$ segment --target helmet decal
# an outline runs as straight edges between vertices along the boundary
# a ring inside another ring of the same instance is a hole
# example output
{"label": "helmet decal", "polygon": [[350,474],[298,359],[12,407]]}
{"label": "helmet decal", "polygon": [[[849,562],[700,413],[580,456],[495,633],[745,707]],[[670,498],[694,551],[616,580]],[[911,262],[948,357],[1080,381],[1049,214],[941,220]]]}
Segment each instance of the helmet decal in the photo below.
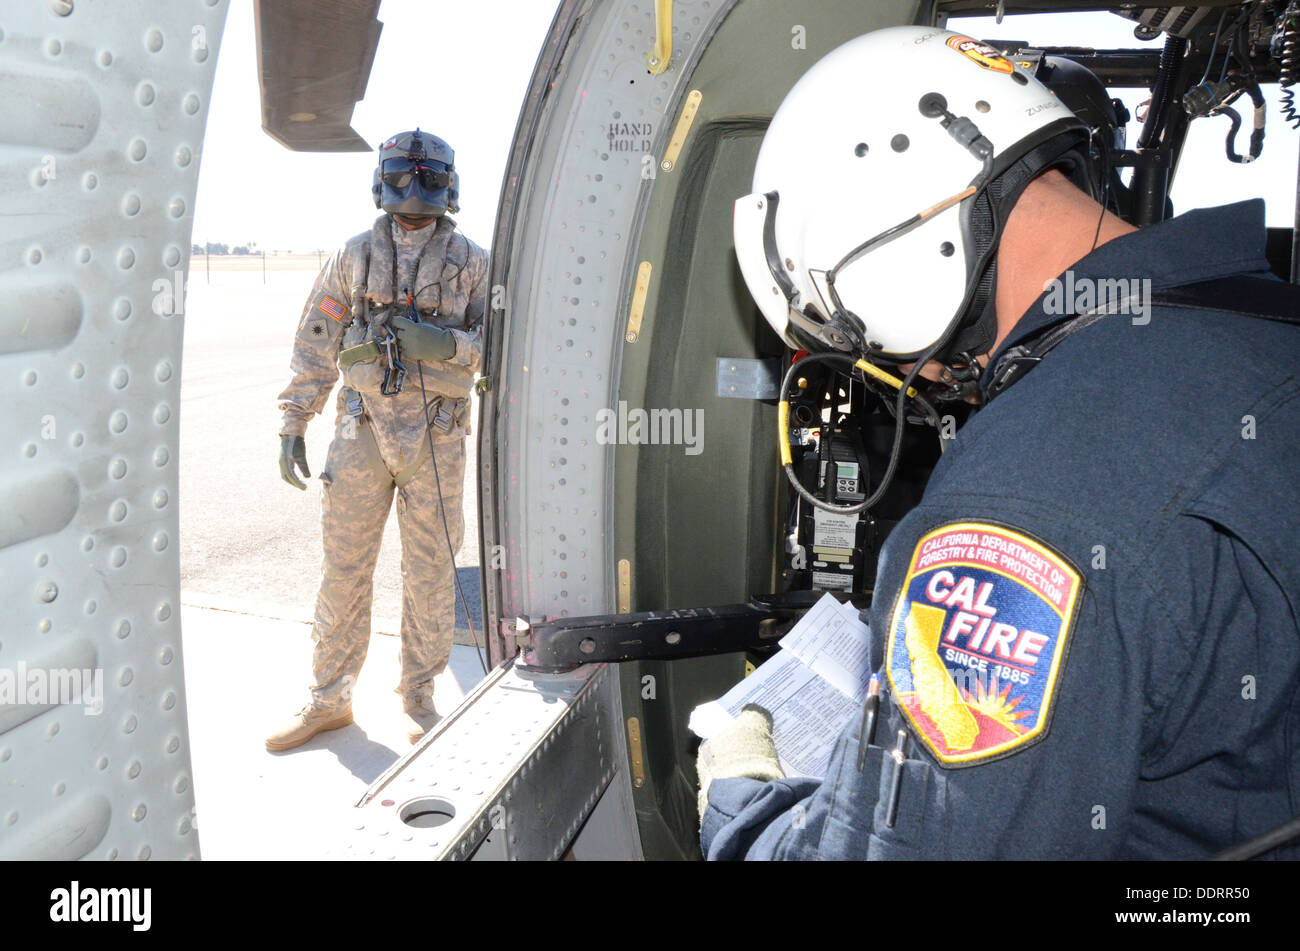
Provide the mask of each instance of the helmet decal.
{"label": "helmet decal", "polygon": [[987,44],[967,36],[960,35],[950,37],[947,41],[947,45],[953,49],[963,54],[983,68],[1009,74],[1014,72],[1014,65],[995,48]]}

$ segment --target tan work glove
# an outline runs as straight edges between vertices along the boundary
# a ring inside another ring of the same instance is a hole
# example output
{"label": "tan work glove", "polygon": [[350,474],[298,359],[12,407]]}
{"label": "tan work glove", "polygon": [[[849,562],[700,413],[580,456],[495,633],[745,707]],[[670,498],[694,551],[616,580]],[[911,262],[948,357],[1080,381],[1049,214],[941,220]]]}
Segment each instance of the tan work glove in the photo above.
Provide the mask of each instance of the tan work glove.
{"label": "tan work glove", "polygon": [[697,760],[697,768],[700,784],[698,806],[701,820],[707,806],[709,785],[714,779],[737,778],[751,778],[764,782],[784,778],[772,737],[772,719],[770,714],[759,706],[751,704],[745,706],[732,724],[720,731],[701,745]]}

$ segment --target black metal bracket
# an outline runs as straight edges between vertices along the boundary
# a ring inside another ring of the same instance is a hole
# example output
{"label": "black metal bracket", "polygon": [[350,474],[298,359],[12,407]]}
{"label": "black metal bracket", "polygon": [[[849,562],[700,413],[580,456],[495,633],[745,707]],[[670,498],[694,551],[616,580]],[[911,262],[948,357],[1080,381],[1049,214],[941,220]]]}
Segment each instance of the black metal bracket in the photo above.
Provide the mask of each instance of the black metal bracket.
{"label": "black metal bracket", "polygon": [[1172,164],[1173,157],[1170,151],[1156,148],[1142,151],[1124,150],[1113,153],[1111,163],[1114,167],[1153,168],[1162,169],[1169,168]]}
{"label": "black metal bracket", "polygon": [[[1150,88],[1159,72],[1160,49],[1096,49],[1084,47],[1040,46],[1028,42],[993,39],[989,43],[1014,61],[1018,55],[1041,55],[1065,58],[1088,68],[1109,88]],[[1252,58],[1251,67],[1260,82],[1272,82],[1277,79],[1278,63],[1265,51]],[[1201,76],[1209,58],[1207,50],[1195,49],[1187,54],[1184,65],[1185,75]]]}
{"label": "black metal bracket", "polygon": [[[521,618],[516,624],[521,636],[526,630],[529,643],[523,657],[529,667],[548,670],[567,669],[584,663],[667,660],[741,651],[774,645],[824,593],[803,591],[755,598],[748,603],[712,607],[570,618],[564,617],[535,623]],[[859,597],[869,604],[869,593]]]}

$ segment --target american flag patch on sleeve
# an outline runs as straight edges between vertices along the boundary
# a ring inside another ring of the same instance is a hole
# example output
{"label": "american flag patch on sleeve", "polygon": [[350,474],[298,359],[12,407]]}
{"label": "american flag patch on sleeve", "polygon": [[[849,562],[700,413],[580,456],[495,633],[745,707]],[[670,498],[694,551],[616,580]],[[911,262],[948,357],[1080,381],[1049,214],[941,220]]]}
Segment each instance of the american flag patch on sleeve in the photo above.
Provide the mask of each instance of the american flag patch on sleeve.
{"label": "american flag patch on sleeve", "polygon": [[345,312],[343,306],[331,297],[326,296],[322,298],[318,305],[318,309],[331,317],[337,321],[341,321]]}

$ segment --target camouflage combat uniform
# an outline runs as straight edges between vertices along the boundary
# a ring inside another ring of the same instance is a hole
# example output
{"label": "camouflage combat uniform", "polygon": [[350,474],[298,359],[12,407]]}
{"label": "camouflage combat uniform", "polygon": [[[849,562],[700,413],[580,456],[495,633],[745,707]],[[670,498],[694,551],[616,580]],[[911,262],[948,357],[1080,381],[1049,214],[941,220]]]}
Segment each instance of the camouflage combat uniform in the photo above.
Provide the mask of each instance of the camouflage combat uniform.
{"label": "camouflage combat uniform", "polygon": [[[280,435],[303,436],[311,416],[321,412],[341,369],[344,383],[338,395],[336,429],[322,474],[323,569],[313,631],[313,705],[326,712],[347,707],[369,644],[373,574],[395,487],[402,553],[401,679],[397,691],[406,700],[432,699],[433,678],[445,668],[452,642],[454,619],[453,558],[448,551],[439,504],[439,483],[452,545],[459,550],[463,534],[462,499],[470,389],[480,361],[488,254],[458,232],[449,216],[409,233],[385,214],[330,259],[317,279],[298,327],[292,359],[293,380],[279,398],[283,417]],[[408,376],[402,392],[390,398],[379,393],[386,363],[379,355],[348,351],[372,340],[372,328],[406,312],[406,291],[414,292],[420,318],[452,330],[457,347],[451,360],[423,364],[428,419],[438,421],[433,431],[437,468],[429,464],[429,443],[416,362],[407,359]]]}

